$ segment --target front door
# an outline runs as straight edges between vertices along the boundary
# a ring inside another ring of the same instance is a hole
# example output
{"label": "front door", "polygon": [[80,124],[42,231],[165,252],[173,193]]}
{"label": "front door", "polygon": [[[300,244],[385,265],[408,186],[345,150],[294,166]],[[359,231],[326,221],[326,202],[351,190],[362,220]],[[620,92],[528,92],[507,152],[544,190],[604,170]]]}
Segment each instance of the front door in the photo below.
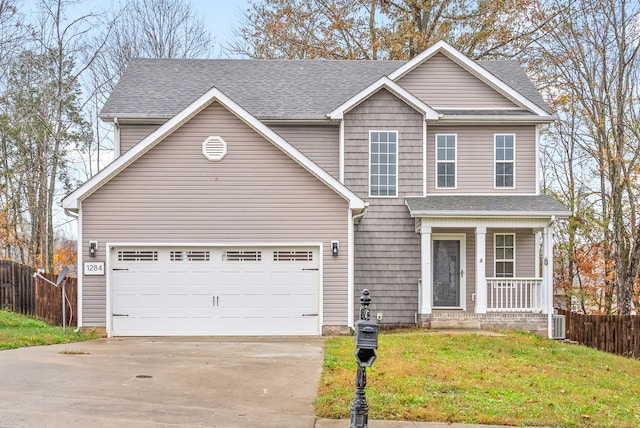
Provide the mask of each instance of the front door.
{"label": "front door", "polygon": [[433,257],[433,306],[437,308],[459,308],[463,307],[464,301],[464,285],[463,281],[464,273],[464,252],[463,239],[455,237],[447,237],[443,239],[434,238],[432,251]]}

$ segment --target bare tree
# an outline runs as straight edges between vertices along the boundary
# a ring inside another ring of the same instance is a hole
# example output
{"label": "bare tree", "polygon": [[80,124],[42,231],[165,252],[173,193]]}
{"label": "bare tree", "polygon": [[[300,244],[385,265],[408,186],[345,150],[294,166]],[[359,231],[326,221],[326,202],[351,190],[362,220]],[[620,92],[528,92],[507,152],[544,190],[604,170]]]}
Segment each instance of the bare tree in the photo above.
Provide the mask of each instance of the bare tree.
{"label": "bare tree", "polygon": [[94,83],[103,95],[110,93],[132,58],[190,58],[207,57],[211,52],[213,45],[212,38],[204,23],[187,0],[129,0],[111,16],[107,18],[104,33],[97,37],[96,45],[100,47],[100,56],[92,66]]}
{"label": "bare tree", "polygon": [[104,151],[113,151],[110,129],[101,122],[98,116],[102,106],[132,58],[191,58],[206,57],[212,52],[213,40],[203,21],[187,0],[127,0],[118,9],[103,15],[102,32],[94,37],[94,50],[100,52],[95,61],[91,62],[90,72],[84,76],[84,86],[91,95],[85,110],[90,117],[95,139],[92,144],[81,148],[81,156],[86,159],[84,173],[88,179],[104,165]]}
{"label": "bare tree", "polygon": [[437,41],[446,40],[472,58],[500,58],[521,56],[542,33],[542,27],[550,18],[547,10],[535,0],[310,0],[252,0],[244,19],[236,31],[236,38],[227,48],[228,53],[256,58],[322,58],[345,59],[404,59],[413,57]]}
{"label": "bare tree", "polygon": [[382,32],[375,21],[375,14],[378,9],[376,0],[290,0],[276,1],[255,1],[250,4],[240,26],[235,29],[236,37],[226,48],[227,53],[255,58],[278,58],[299,59],[322,58],[345,59],[378,59],[378,46],[377,41]]}
{"label": "bare tree", "polygon": [[80,112],[82,106],[79,77],[86,69],[87,63],[78,65],[77,59],[80,51],[86,51],[86,35],[92,28],[88,15],[69,18],[65,17],[74,2],[69,0],[39,0],[33,22],[23,24],[29,36],[24,38],[8,65],[6,85],[0,97],[0,106],[5,118],[1,123],[4,176],[3,182],[10,197],[10,218],[13,231],[12,242],[19,244],[23,260],[30,262],[44,265],[51,271],[53,267],[54,213],[56,202],[62,195],[59,189],[69,189],[69,178],[67,172],[68,151],[82,139],[91,137],[86,131],[86,123],[82,118]]}
{"label": "bare tree", "polygon": [[[566,136],[588,156],[593,178],[589,184],[592,190],[591,197],[600,218],[590,220],[590,233],[598,232],[602,243],[605,272],[605,292],[612,295],[614,285],[618,313],[628,314],[632,306],[632,294],[639,268],[636,262],[640,248],[636,243],[638,223],[636,216],[638,189],[636,184],[639,167],[640,143],[638,131],[640,44],[640,32],[638,28],[640,5],[636,2],[621,0],[614,2],[606,0],[578,0],[565,5],[559,2],[556,6],[564,11],[549,29],[550,37],[540,71],[554,80],[557,89],[553,100],[562,124],[573,122],[572,131]],[[584,219],[583,212],[577,211],[575,215]],[[572,160],[566,157],[559,160],[567,162]]]}
{"label": "bare tree", "polygon": [[24,29],[19,20],[18,10],[16,6],[15,0],[0,0],[0,88],[2,87],[8,71],[8,67],[14,57],[15,53],[19,51],[20,43],[24,41],[25,36]]}

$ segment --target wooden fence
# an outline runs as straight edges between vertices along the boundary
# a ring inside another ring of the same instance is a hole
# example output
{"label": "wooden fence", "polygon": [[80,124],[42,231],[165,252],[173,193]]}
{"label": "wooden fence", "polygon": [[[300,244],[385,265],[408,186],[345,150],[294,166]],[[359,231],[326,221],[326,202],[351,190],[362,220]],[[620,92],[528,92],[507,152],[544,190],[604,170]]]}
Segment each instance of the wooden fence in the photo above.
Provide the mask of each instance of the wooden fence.
{"label": "wooden fence", "polygon": [[[62,288],[53,285],[39,278],[34,278],[35,268],[10,261],[0,261],[0,309],[4,309],[43,320],[53,325],[62,325]],[[77,325],[77,278],[66,277],[64,284],[66,299],[65,313],[68,327]],[[46,274],[42,274],[52,282],[56,282],[57,276]]]}
{"label": "wooden fence", "polygon": [[[37,278],[35,284],[36,306],[36,317],[53,325],[62,325],[63,316],[62,305],[62,287],[56,287],[41,279]],[[67,277],[64,281],[66,326],[73,326],[77,325],[77,278]],[[50,281],[55,282],[58,276],[44,274]]]}
{"label": "wooden fence", "polygon": [[36,316],[35,280],[33,274],[35,271],[32,267],[14,262],[10,261],[0,261],[0,309],[5,309],[28,316]]}
{"label": "wooden fence", "polygon": [[566,338],[602,351],[633,358],[640,358],[640,317],[633,315],[585,315],[559,310],[558,314],[566,316]]}

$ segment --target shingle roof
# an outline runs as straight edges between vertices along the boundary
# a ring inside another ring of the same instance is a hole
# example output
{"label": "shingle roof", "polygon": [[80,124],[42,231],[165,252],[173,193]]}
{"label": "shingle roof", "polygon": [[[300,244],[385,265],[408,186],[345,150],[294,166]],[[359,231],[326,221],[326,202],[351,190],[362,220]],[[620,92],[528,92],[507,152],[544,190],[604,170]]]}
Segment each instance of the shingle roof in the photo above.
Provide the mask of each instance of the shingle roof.
{"label": "shingle roof", "polygon": [[[285,60],[168,59],[133,59],[101,111],[101,117],[108,120],[114,117],[125,118],[169,118],[176,114],[212,87],[216,87],[257,118],[264,119],[324,119],[328,113],[382,76],[388,75],[403,65],[406,61]],[[480,61],[478,63],[501,80],[523,94],[537,105],[548,111],[548,108],[522,68],[514,61]]]}
{"label": "shingle roof", "polygon": [[478,60],[477,63],[505,83],[515,89],[545,111],[550,112],[550,110],[537,89],[523,69],[521,65],[516,60]]}
{"label": "shingle roof", "polygon": [[406,197],[406,203],[412,215],[417,217],[430,215],[439,216],[443,215],[454,216],[500,215],[504,217],[515,216],[551,216],[566,217],[571,214],[563,205],[550,195],[503,195],[497,196],[475,195],[432,195],[424,197]]}

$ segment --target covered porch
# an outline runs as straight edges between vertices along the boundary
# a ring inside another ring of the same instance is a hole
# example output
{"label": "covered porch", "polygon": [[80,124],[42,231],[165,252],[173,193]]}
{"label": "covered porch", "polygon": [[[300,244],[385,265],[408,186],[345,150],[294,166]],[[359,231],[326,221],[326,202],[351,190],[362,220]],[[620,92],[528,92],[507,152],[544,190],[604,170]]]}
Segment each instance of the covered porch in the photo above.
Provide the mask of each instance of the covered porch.
{"label": "covered porch", "polygon": [[545,195],[521,196],[434,196],[407,198],[406,202],[421,239],[421,277],[419,289],[418,322],[433,328],[442,325],[458,328],[517,329],[551,333],[551,316],[553,312],[553,238],[555,219],[568,216],[569,212],[553,198]]}

